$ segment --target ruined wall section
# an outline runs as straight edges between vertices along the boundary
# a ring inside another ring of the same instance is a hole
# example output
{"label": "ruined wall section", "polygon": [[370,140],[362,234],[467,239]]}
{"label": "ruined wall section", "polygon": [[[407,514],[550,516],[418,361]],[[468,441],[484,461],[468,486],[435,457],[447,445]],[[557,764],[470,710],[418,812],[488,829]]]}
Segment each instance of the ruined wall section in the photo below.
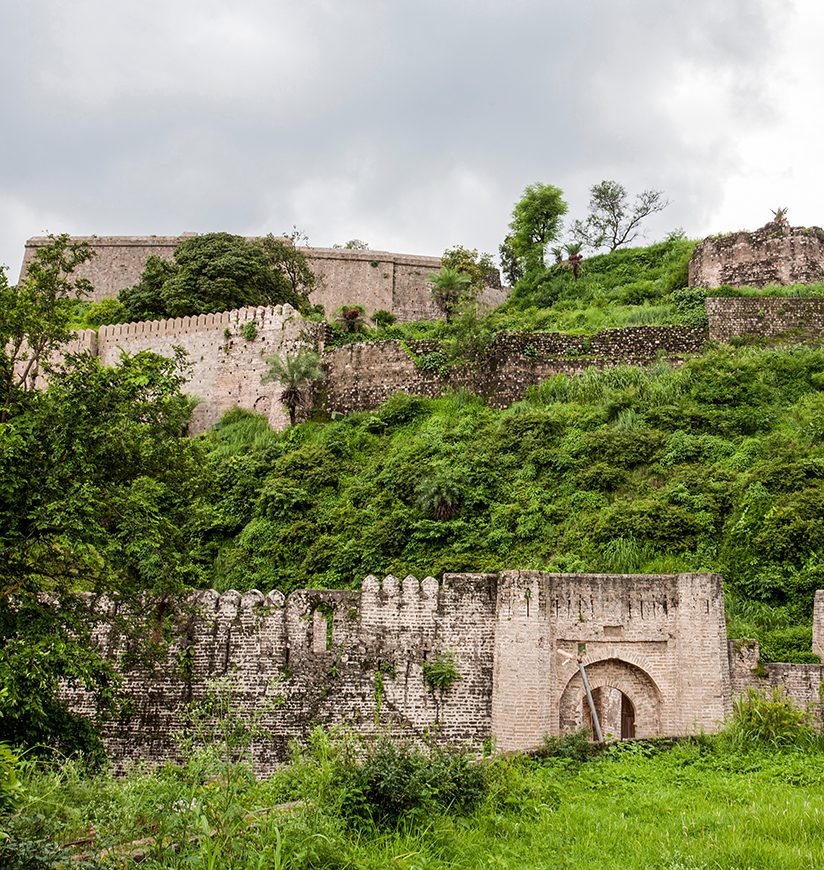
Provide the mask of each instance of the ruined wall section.
{"label": "ruined wall section", "polygon": [[[751,689],[761,693],[777,688],[785,692],[798,708],[808,711],[818,728],[824,727],[824,696],[821,691],[824,684],[824,664],[770,663],[761,662],[759,643],[753,640],[729,640],[728,647],[731,675],[731,693],[733,698],[738,698]],[[816,649],[816,636],[814,628],[813,651],[821,655],[820,649]],[[823,594],[820,590],[817,594],[817,601]]]}
{"label": "ruined wall section", "polygon": [[707,338],[703,330],[681,327],[632,327],[602,331],[592,336],[575,336],[562,333],[498,334],[487,357],[481,363],[450,366],[444,374],[422,368],[416,361],[437,349],[437,344],[429,341],[408,342],[406,346],[396,341],[365,342],[328,349],[322,358],[328,375],[324,388],[326,409],[340,413],[374,409],[395,392],[435,397],[450,389],[463,387],[481,395],[494,407],[504,408],[525,397],[528,388],[556,374],[577,375],[592,366],[604,368],[622,365],[648,365],[660,359],[676,362],[701,351]]}
{"label": "ruined wall section", "polygon": [[171,358],[178,346],[186,351],[191,368],[184,391],[202,400],[193,411],[191,433],[204,431],[216,423],[224,413],[234,407],[240,407],[266,415],[274,428],[282,430],[288,423],[288,414],[279,401],[281,387],[275,382],[264,384],[261,379],[267,368],[265,358],[272,354],[294,353],[301,345],[314,345],[316,326],[307,322],[289,305],[268,307],[248,308],[227,312],[166,320],[102,326],[97,337],[97,352],[103,365],[116,365],[122,352],[133,354],[146,349]]}
{"label": "ruined wall section", "polygon": [[735,338],[760,338],[799,342],[820,339],[824,334],[824,297],[719,297],[706,299],[705,304],[709,325],[709,336],[712,340],[726,343]]}
{"label": "ruined wall section", "polygon": [[763,287],[769,285],[807,284],[824,281],[824,232],[819,228],[790,227],[786,221],[773,221],[755,232],[741,232],[709,237],[701,242],[695,249],[689,263],[689,286],[712,289],[722,285]]}
{"label": "ruined wall section", "polygon": [[[491,687],[495,594],[495,575],[445,575],[442,586],[433,578],[366,578],[361,590],[298,590],[285,599],[281,593],[201,591],[179,606],[175,617],[172,641],[165,659],[152,665],[138,665],[124,670],[124,685],[131,702],[131,714],[104,725],[104,744],[120,769],[131,760],[162,761],[177,758],[182,735],[207,735],[216,722],[194,723],[190,706],[217,690],[240,718],[259,723],[261,734],[250,747],[258,770],[265,773],[286,757],[291,739],[306,739],[315,725],[348,725],[363,733],[375,733],[387,724],[414,737],[432,736],[451,743],[466,742],[479,746],[491,733]],[[460,678],[445,689],[429,689],[423,677],[423,662],[445,653],[453,656]],[[124,647],[117,632],[104,618],[98,640],[114,659],[123,661]],[[66,688],[64,695],[79,712],[93,713],[89,697],[79,690]]]}

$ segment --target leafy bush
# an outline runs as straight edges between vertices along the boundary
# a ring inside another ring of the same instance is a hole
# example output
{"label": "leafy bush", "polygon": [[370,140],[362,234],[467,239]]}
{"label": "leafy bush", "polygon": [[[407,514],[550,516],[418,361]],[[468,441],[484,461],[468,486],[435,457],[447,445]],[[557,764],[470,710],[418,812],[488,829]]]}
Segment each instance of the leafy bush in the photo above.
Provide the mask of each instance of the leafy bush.
{"label": "leafy bush", "polygon": [[545,735],[541,754],[547,757],[563,758],[578,762],[585,762],[599,755],[601,751],[601,747],[592,741],[590,732],[586,728],[560,736]]}
{"label": "leafy bush", "polygon": [[386,733],[371,741],[344,731],[328,732],[316,728],[305,748],[295,748],[291,767],[285,773],[293,791],[316,801],[317,808],[326,814],[342,817],[348,824],[361,825],[395,826],[408,819],[422,820],[435,813],[469,813],[484,797],[488,784],[486,767],[472,761],[465,752],[437,747],[421,747]]}
{"label": "leafy bush", "polygon": [[454,656],[451,652],[437,653],[433,659],[422,663],[423,678],[426,685],[431,691],[447,689],[460,679],[460,673],[454,660]]}
{"label": "leafy bush", "polygon": [[816,732],[810,723],[808,714],[794,706],[783,689],[776,687],[769,693],[761,693],[751,689],[735,701],[732,720],[723,731],[724,739],[739,749],[766,747],[778,749],[809,746],[816,741]]}

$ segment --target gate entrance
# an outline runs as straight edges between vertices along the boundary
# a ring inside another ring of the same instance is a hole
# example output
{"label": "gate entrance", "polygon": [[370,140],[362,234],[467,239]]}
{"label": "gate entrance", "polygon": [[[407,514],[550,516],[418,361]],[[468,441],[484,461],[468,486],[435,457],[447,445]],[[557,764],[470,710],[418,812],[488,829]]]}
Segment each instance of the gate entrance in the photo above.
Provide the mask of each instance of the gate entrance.
{"label": "gate entrance", "polygon": [[[654,682],[647,673],[635,665],[618,659],[609,659],[585,665],[592,690],[593,699],[604,736],[608,739],[631,739],[637,737],[652,737],[660,734],[661,705],[660,694]],[[567,683],[560,700],[559,729],[562,734],[585,728],[594,733],[589,707],[579,675],[575,674]]]}
{"label": "gate entrance", "polygon": [[[601,728],[606,739],[631,739],[635,737],[635,706],[630,698],[617,688],[604,686],[594,689],[592,693]],[[585,695],[582,699],[581,723],[591,734],[595,733],[588,702]]]}

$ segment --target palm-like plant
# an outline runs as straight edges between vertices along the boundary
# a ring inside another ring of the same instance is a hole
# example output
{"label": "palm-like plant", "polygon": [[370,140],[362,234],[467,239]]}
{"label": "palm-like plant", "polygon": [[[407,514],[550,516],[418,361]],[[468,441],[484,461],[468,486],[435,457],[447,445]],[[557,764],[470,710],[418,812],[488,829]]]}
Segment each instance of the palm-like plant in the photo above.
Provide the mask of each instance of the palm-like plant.
{"label": "palm-like plant", "polygon": [[318,354],[302,346],[295,354],[287,353],[282,357],[275,354],[266,358],[268,369],[261,379],[264,383],[274,381],[279,382],[283,388],[280,399],[289,411],[290,423],[293,427],[296,422],[296,412],[303,399],[303,391],[310,382],[323,377],[324,373],[320,366],[320,358]]}
{"label": "palm-like plant", "polygon": [[356,333],[363,332],[366,326],[366,318],[364,306],[358,305],[342,305],[335,313],[335,322],[347,333]]}
{"label": "palm-like plant", "polygon": [[431,291],[433,298],[444,313],[447,324],[451,321],[452,315],[456,307],[465,297],[469,290],[472,280],[470,276],[457,270],[446,267],[442,267],[438,273],[433,274],[430,278],[432,286]]}
{"label": "palm-like plant", "polygon": [[574,277],[577,281],[580,271],[580,265],[583,259],[581,252],[584,244],[577,242],[572,242],[565,245],[565,249],[567,254],[567,261],[570,265]]}

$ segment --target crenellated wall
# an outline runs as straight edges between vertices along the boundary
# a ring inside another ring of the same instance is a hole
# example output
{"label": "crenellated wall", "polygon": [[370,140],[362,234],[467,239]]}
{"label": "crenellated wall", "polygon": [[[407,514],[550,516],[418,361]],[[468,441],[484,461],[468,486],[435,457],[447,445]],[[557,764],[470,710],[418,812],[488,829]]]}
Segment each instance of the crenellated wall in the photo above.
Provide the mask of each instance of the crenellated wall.
{"label": "crenellated wall", "polygon": [[269,355],[293,352],[301,345],[314,345],[319,326],[307,322],[289,305],[266,308],[246,308],[227,312],[166,320],[102,326],[97,336],[96,353],[104,365],[115,365],[123,352],[133,354],[146,349],[165,356],[173,356],[176,348],[181,348],[186,352],[191,368],[185,388],[186,392],[200,400],[193,412],[191,430],[194,434],[209,429],[227,411],[235,406],[265,414],[274,428],[284,428],[288,423],[288,414],[278,399],[282,388],[275,382],[263,384],[262,377],[267,368],[265,358]]}
{"label": "crenellated wall", "polygon": [[[389,310],[400,320],[436,319],[442,315],[431,298],[430,277],[440,269],[441,258],[388,252],[304,247],[300,248],[316,277],[317,284],[310,296],[310,303],[323,305],[328,318],[343,304],[362,304],[369,315],[380,309]],[[136,285],[150,256],[171,260],[178,243],[195,234],[185,234],[180,236],[75,236],[72,241],[87,243],[96,254],[92,259],[78,267],[74,274],[89,279],[95,289],[89,298],[94,301],[116,297],[121,290]],[[502,304],[508,292],[497,279],[481,293],[479,301],[483,309]],[[33,237],[26,242],[20,275],[23,276],[36,251],[50,241],[45,237]]]}
{"label": "crenellated wall", "polygon": [[[597,575],[507,571],[496,574],[445,574],[442,580],[367,576],[360,590],[299,589],[286,598],[281,593],[200,591],[176,607],[169,650],[161,661],[124,669],[125,687],[132,700],[132,715],[105,725],[105,745],[120,766],[130,759],[162,760],[176,757],[179,733],[191,730],[190,709],[218,679],[230,689],[234,707],[245,717],[257,716],[263,734],[251,748],[258,770],[265,772],[285,756],[289,740],[305,738],[315,725],[347,724],[365,734],[388,725],[408,733],[477,747],[491,737],[502,751],[538,746],[545,734],[560,734],[588,724],[588,713],[576,658],[582,657],[606,733],[615,736],[681,735],[717,729],[729,712],[734,692],[744,690],[738,667],[732,680],[726,643],[721,577],[713,574],[651,575]],[[129,614],[97,603],[102,618],[98,641],[121,662],[126,646],[115,625]],[[429,688],[424,678],[424,663],[445,655],[453,658],[459,678],[445,688]],[[794,698],[808,697],[796,684],[811,683],[816,667],[779,666]],[[74,709],[92,713],[91,701],[82,691],[65,689]]]}

